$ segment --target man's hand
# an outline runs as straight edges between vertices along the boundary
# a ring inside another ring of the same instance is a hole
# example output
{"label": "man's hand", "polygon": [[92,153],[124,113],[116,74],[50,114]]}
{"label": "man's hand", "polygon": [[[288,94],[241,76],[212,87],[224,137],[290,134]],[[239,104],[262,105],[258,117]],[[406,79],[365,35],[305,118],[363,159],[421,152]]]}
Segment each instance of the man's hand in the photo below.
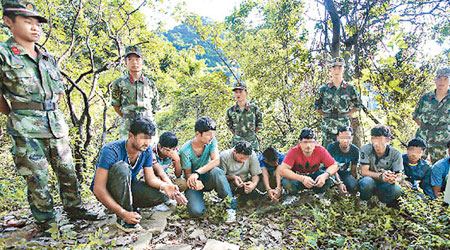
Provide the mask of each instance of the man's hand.
{"label": "man's hand", "polygon": [[140,222],[141,216],[136,212],[131,212],[124,210],[119,215],[126,223],[131,224],[138,224]]}
{"label": "man's hand", "polygon": [[203,189],[204,187],[203,183],[201,182],[203,181],[197,180],[195,185],[194,190],[198,191]]}
{"label": "man's hand", "polygon": [[176,193],[179,192],[178,188],[177,186],[173,184],[163,183],[161,186],[161,191],[162,189],[169,198],[170,199],[175,199]]}
{"label": "man's hand", "polygon": [[250,181],[246,181],[248,182],[243,183],[244,187],[244,192],[247,194],[251,193],[254,189],[256,186],[257,185]]}
{"label": "man's hand", "polygon": [[243,187],[244,185],[244,183],[240,177],[241,176],[234,176],[233,180],[234,180],[235,185],[238,187]]}
{"label": "man's hand", "polygon": [[278,201],[280,197],[281,193],[281,190],[278,188],[274,189],[269,189],[268,191],[268,195],[272,202]]}
{"label": "man's hand", "polygon": [[192,173],[187,180],[187,184],[188,188],[196,190],[195,189],[195,185],[196,187],[197,180],[199,176],[197,173]]}
{"label": "man's hand", "polygon": [[311,177],[307,176],[304,175],[303,177],[302,184],[307,188],[311,188],[316,185],[316,183]]}
{"label": "man's hand", "polygon": [[346,187],[344,183],[340,183],[342,184],[339,184],[338,188],[341,193],[343,194],[347,194],[348,192]]}
{"label": "man's hand", "polygon": [[397,174],[393,173],[395,172],[389,171],[387,171],[383,173],[383,181],[389,183],[389,184],[393,184],[395,183],[397,178]]}
{"label": "man's hand", "polygon": [[188,201],[184,195],[180,192],[178,191],[175,196],[175,200],[176,200],[178,205],[184,206],[187,205]]}
{"label": "man's hand", "polygon": [[178,152],[174,149],[166,149],[167,154],[169,158],[176,162],[179,162],[180,160],[180,158]]}
{"label": "man's hand", "polygon": [[329,178],[329,174],[326,172],[322,174],[317,177],[315,181],[316,182],[315,186],[318,187],[322,187],[325,183],[328,178]]}

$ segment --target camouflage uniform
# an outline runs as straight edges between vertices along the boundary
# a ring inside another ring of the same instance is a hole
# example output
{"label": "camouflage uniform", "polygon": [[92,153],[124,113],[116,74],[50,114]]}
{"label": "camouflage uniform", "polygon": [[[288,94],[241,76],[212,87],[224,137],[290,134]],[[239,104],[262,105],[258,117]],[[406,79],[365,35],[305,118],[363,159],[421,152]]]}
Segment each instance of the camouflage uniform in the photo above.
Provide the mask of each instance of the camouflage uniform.
{"label": "camouflage uniform", "polygon": [[[428,143],[428,150],[432,163],[434,163],[446,156],[446,144],[450,139],[450,89],[447,94],[440,102],[436,99],[435,90],[424,95],[420,98],[419,103],[413,114],[413,119],[419,119],[421,124],[416,133],[416,137],[423,139]],[[450,69],[442,69],[438,71],[438,77],[443,76],[450,77]]]}
{"label": "camouflage uniform", "polygon": [[[322,110],[325,114],[321,125],[322,135],[322,144],[325,148],[330,143],[336,140],[338,129],[343,126],[350,126],[350,122],[347,113],[353,108],[359,109],[361,105],[361,100],[359,94],[354,86],[343,81],[337,89],[332,82],[325,84],[319,89],[318,98],[315,102],[315,110]],[[336,58],[332,65],[332,66],[339,65],[344,65],[342,59]]]}
{"label": "camouflage uniform", "polygon": [[[120,106],[120,110],[123,114],[123,118],[120,126],[119,133],[121,139],[127,139],[128,137],[130,122],[137,117],[147,117],[153,120],[153,114],[156,112],[158,103],[158,92],[155,83],[142,75],[139,80],[135,80],[128,74],[115,80],[112,84],[112,96],[111,105],[116,106]],[[139,49],[135,46],[129,46],[126,51],[125,57],[131,54],[138,54],[142,59],[142,55]]]}
{"label": "camouflage uniform", "polygon": [[64,87],[62,83],[62,78],[54,58],[37,48],[38,54],[37,60],[32,59],[22,47],[11,38],[6,42],[0,43],[0,92],[10,104],[11,111],[8,115],[7,128],[12,138],[14,160],[18,173],[26,179],[28,190],[27,194],[32,213],[38,224],[44,224],[53,221],[55,216],[52,198],[48,184],[49,176],[48,168],[51,163],[59,182],[59,189],[65,210],[69,211],[81,207],[81,200],[68,137],[68,127],[58,106],[58,100],[64,92]]}
{"label": "camouflage uniform", "polygon": [[[227,125],[230,130],[235,132],[234,133],[231,143],[233,147],[237,142],[241,140],[245,140],[251,143],[254,151],[258,152],[259,148],[259,144],[258,139],[256,135],[256,130],[262,128],[262,114],[257,105],[247,102],[243,110],[242,111],[239,107],[237,103],[231,107],[226,111],[226,115]],[[236,83],[233,90],[238,89],[246,89],[245,85],[241,83]]]}

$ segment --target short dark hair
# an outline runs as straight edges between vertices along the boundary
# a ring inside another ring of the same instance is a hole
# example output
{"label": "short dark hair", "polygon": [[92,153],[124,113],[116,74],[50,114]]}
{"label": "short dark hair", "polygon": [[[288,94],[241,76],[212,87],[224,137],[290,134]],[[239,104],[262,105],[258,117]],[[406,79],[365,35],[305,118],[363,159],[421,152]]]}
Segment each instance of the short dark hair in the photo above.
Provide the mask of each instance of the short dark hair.
{"label": "short dark hair", "polygon": [[234,148],[236,151],[238,153],[246,155],[251,155],[253,150],[251,143],[248,143],[250,142],[243,140],[239,140],[241,141],[238,141],[234,147]]}
{"label": "short dark hair", "polygon": [[412,147],[419,147],[423,149],[424,150],[426,150],[427,144],[426,146],[426,142],[423,139],[419,138],[415,138],[411,140],[408,143],[407,148]]}
{"label": "short dark hair", "polygon": [[7,17],[10,18],[14,23],[15,21],[15,20],[18,15],[12,12],[7,12],[3,14],[3,17]]}
{"label": "short dark hair", "polygon": [[129,132],[136,136],[137,135],[141,133],[148,135],[153,136],[155,135],[156,129],[155,125],[153,122],[153,121],[146,117],[141,117],[143,118],[138,118],[132,121],[130,125],[130,128]]}
{"label": "short dark hair", "polygon": [[306,128],[304,128],[301,132],[300,136],[300,140],[307,139],[316,139],[316,133],[314,129]]}
{"label": "short dark hair", "polygon": [[391,137],[391,132],[388,126],[379,124],[377,125],[371,129],[371,136],[383,136],[389,138]]}
{"label": "short dark hair", "polygon": [[342,132],[347,132],[347,131],[351,133],[353,136],[353,131],[352,127],[348,126],[343,126],[338,129],[338,134]]}
{"label": "short dark hair", "polygon": [[163,132],[159,138],[159,143],[161,146],[162,147],[173,148],[177,147],[178,143],[178,139],[175,134],[176,133],[170,132]]}
{"label": "short dark hair", "polygon": [[264,159],[268,161],[269,162],[274,162],[279,160],[278,157],[277,151],[272,147],[268,147],[268,148],[264,150],[262,154],[263,154]]}
{"label": "short dark hair", "polygon": [[198,119],[197,120],[195,124],[195,132],[200,132],[201,135],[204,131],[205,132],[212,130],[215,131],[216,129],[216,124],[213,119],[210,118],[206,116],[205,116]]}

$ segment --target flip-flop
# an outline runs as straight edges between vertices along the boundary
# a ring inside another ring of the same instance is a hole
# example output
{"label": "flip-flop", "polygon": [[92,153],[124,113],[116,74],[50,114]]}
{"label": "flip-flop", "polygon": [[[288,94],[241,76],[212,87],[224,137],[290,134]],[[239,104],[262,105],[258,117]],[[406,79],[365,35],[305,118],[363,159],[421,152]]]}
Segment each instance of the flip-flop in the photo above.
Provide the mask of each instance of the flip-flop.
{"label": "flip-flop", "polygon": [[15,227],[20,228],[25,226],[26,225],[26,221],[24,220],[11,219],[7,221],[2,224],[2,227],[8,228],[9,227]]}

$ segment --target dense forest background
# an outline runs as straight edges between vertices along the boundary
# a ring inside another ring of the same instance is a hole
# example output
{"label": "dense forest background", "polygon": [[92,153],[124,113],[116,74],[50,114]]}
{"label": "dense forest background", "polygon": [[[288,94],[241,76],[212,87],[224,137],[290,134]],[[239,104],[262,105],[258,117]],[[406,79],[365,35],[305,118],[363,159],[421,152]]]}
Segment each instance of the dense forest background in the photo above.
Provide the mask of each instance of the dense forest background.
{"label": "dense forest background", "polygon": [[[370,129],[376,122],[390,125],[395,137],[392,144],[405,152],[404,144],[413,137],[417,126],[412,120],[411,115],[421,95],[434,88],[433,76],[438,68],[450,66],[450,5],[448,1],[425,0],[327,0],[314,2],[313,6],[316,16],[305,15],[305,2],[296,0],[245,0],[222,22],[215,22],[180,9],[174,13],[183,23],[168,31],[161,27],[151,30],[147,29],[145,13],[149,10],[156,10],[158,2],[148,1],[108,0],[74,1],[49,0],[35,2],[43,14],[49,17],[49,25],[45,25],[40,45],[55,57],[65,78],[66,94],[62,107],[71,130],[71,142],[84,197],[92,197],[88,188],[95,166],[95,160],[102,145],[117,138],[118,117],[109,104],[111,82],[125,72],[122,56],[127,45],[137,45],[142,48],[145,61],[145,74],[156,81],[160,95],[160,110],[155,117],[159,132],[175,131],[182,144],[193,136],[193,126],[196,118],[207,115],[218,123],[217,136],[221,150],[228,148],[231,135],[225,124],[225,110],[234,103],[231,86],[238,78],[249,84],[249,99],[260,107],[264,118],[264,127],[258,136],[263,148],[272,145],[284,153],[296,144],[302,127],[312,127],[320,131],[321,116],[314,112],[313,105],[319,86],[329,81],[329,59],[338,56],[344,57],[347,64],[345,79],[356,86],[362,97],[365,107],[353,117],[352,124],[357,132],[356,144],[360,145],[367,142]],[[6,117],[0,116],[1,131],[0,144],[1,155],[0,164],[0,214],[27,206],[24,181],[16,175],[5,125]],[[0,40],[4,41],[11,35],[3,25]]]}

